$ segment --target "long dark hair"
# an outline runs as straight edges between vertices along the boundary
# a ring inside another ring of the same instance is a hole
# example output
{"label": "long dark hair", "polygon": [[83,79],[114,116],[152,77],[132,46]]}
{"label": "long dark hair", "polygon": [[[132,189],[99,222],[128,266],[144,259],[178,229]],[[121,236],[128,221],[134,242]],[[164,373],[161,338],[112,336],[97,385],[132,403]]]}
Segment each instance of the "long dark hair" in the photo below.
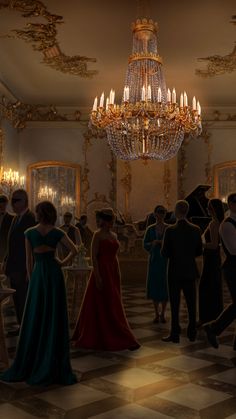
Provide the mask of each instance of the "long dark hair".
{"label": "long dark hair", "polygon": [[223,221],[224,217],[224,209],[223,204],[221,200],[217,198],[212,198],[214,199],[210,199],[209,203],[211,206],[216,216],[216,217],[220,223]]}

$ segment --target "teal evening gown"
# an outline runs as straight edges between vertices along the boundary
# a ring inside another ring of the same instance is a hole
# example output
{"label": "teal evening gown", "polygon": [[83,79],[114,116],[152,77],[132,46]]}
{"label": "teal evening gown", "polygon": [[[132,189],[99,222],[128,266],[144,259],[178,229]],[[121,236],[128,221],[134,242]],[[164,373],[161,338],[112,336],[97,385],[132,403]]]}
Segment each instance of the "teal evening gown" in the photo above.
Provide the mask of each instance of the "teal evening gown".
{"label": "teal evening gown", "polygon": [[162,240],[163,236],[158,235],[156,228],[156,223],[148,227],[145,233],[144,240],[144,248],[149,254],[148,268],[147,283],[147,298],[157,302],[164,302],[168,301],[167,273],[167,259],[160,254],[161,246],[159,245],[152,247],[151,243],[155,240]]}
{"label": "teal evening gown", "polygon": [[[74,384],[77,380],[71,369],[69,355],[69,337],[66,296],[63,273],[60,266],[55,258],[55,251],[58,243],[65,234],[62,230],[55,228],[51,230],[44,236],[34,227],[27,230],[25,234],[32,246],[35,264],[30,279],[28,292],[21,329],[15,359],[11,367],[6,371],[0,375],[1,380],[10,382],[25,381],[31,385],[41,385],[45,386],[53,384],[69,385]],[[41,246],[47,246],[53,249],[42,253],[37,253],[33,250]]]}

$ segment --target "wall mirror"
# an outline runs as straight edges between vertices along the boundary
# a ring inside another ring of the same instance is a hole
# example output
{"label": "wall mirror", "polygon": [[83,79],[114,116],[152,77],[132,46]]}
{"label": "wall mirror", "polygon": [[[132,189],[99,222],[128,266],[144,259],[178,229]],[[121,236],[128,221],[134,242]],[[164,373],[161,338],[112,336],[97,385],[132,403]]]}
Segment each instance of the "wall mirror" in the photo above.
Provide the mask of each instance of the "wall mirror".
{"label": "wall mirror", "polygon": [[79,216],[80,210],[80,167],[79,165],[56,161],[42,161],[44,162],[39,162],[29,165],[27,169],[27,188],[29,195],[30,208],[33,210],[38,202],[45,200],[51,201],[57,209],[58,215],[57,225],[63,224],[63,215],[66,211],[70,211],[73,215],[73,219]]}
{"label": "wall mirror", "polygon": [[224,202],[227,202],[227,196],[231,193],[236,191],[236,161],[231,161],[229,162],[225,162],[214,166],[214,195],[219,198]]}

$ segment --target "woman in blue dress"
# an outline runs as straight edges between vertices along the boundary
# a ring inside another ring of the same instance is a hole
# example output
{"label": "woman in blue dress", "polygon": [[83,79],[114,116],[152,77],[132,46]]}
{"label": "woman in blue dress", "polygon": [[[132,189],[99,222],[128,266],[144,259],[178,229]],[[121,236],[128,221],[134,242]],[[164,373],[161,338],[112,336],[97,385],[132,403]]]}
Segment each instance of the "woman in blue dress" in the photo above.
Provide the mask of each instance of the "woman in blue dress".
{"label": "woman in blue dress", "polygon": [[165,314],[168,299],[167,280],[167,260],[161,256],[160,252],[162,241],[165,231],[168,226],[164,221],[166,210],[163,206],[159,205],[154,210],[154,214],[156,219],[156,223],[149,226],[145,232],[144,241],[144,248],[149,254],[147,284],[147,298],[153,300],[155,311],[155,317],[153,321],[155,323],[161,322],[166,323]]}
{"label": "woman in blue dress", "polygon": [[[29,287],[19,339],[15,359],[11,367],[0,376],[1,380],[10,382],[25,381],[31,385],[45,385],[55,384],[68,385],[77,382],[76,378],[71,369],[69,354],[69,337],[67,311],[66,296],[63,273],[61,269],[61,265],[66,265],[77,252],[75,245],[61,229],[55,227],[57,213],[53,204],[48,201],[43,201],[36,206],[36,213],[39,224],[25,231],[26,243],[26,259],[29,282]],[[70,252],[64,260],[60,260],[55,257],[55,251],[59,242],[66,246]]]}

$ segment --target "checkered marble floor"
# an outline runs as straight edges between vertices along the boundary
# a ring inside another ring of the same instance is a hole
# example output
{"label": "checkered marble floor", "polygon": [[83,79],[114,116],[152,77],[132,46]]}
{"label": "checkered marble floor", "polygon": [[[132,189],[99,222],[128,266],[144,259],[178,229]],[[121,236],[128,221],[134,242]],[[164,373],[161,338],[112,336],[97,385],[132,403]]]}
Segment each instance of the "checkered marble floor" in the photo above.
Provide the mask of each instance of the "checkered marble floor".
{"label": "checkered marble floor", "polygon": [[[0,417],[6,419],[58,418],[73,419],[93,418],[106,419],[115,418],[126,419],[166,419],[171,418],[236,419],[236,352],[232,348],[234,324],[221,336],[219,349],[214,349],[209,346],[202,331],[198,333],[197,341],[191,343],[186,337],[186,309],[184,301],[181,306],[181,323],[182,331],[180,344],[163,343],[160,338],[168,334],[169,321],[165,324],[153,324],[152,320],[154,316],[152,304],[146,300],[144,287],[123,286],[123,300],[127,316],[134,333],[142,346],[138,351],[100,352],[75,350],[71,352],[71,363],[81,381],[76,385],[65,387],[54,386],[49,388],[31,387],[24,383],[10,384],[0,382]],[[13,329],[15,324],[14,309],[9,306],[5,306],[5,323],[6,331]],[[14,357],[17,338],[6,338],[10,357]],[[225,304],[229,300],[225,290]],[[170,319],[169,307],[166,318]]]}

